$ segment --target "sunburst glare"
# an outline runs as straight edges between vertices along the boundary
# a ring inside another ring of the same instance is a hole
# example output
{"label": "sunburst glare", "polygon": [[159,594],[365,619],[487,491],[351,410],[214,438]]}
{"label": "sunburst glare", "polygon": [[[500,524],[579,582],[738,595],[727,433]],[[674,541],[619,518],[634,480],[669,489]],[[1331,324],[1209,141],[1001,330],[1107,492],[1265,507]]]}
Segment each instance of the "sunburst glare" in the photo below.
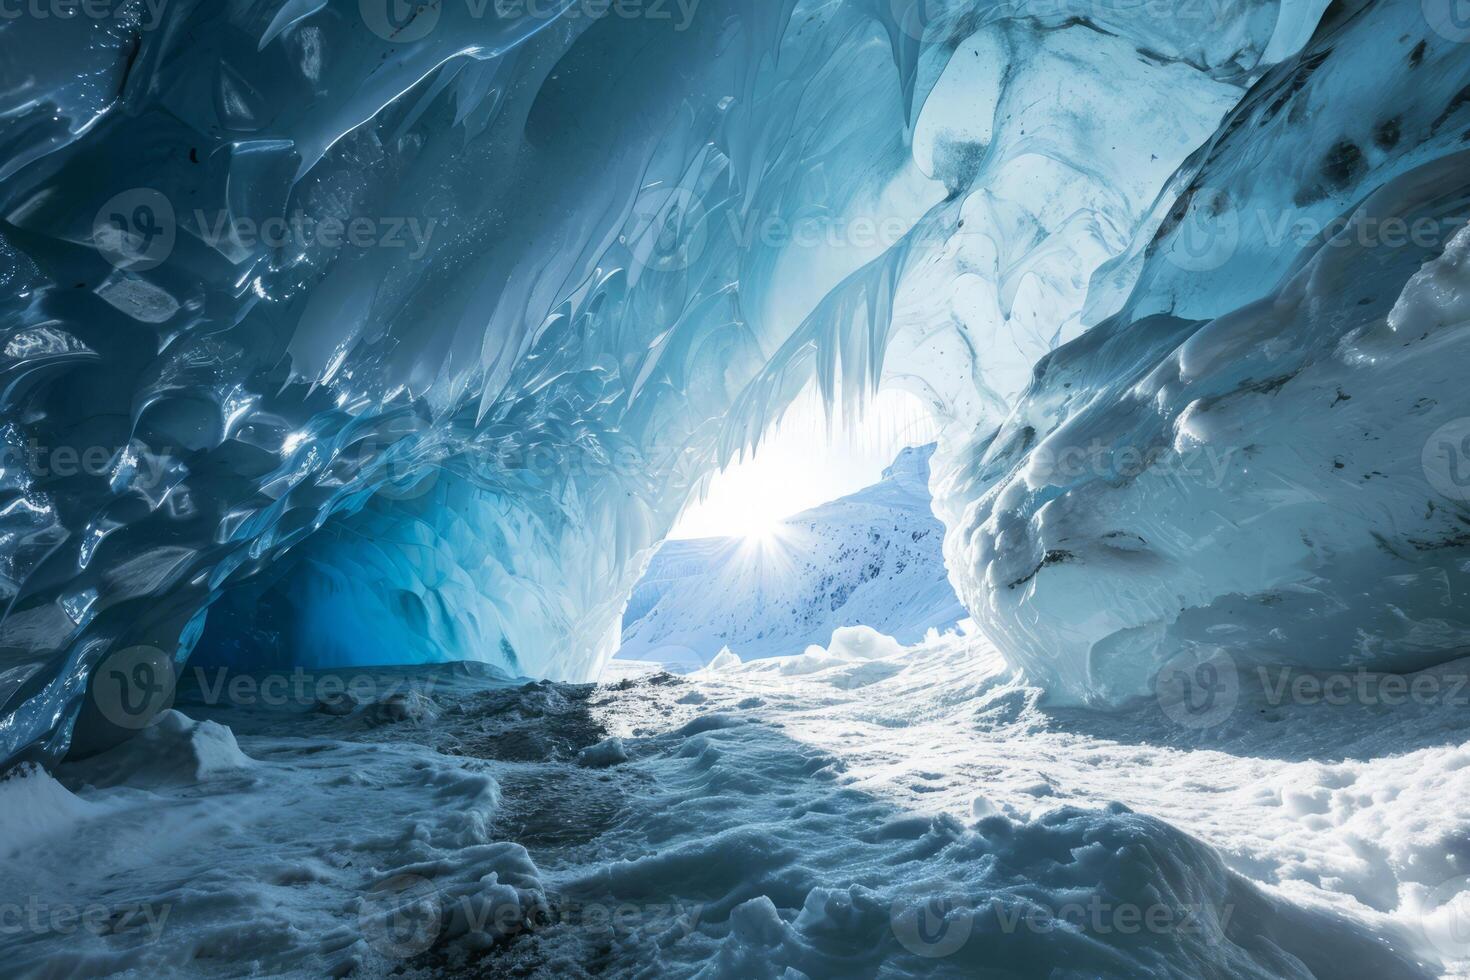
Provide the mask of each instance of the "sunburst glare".
{"label": "sunburst glare", "polygon": [[899,389],[885,389],[876,396],[861,418],[845,420],[839,416],[828,425],[825,406],[814,389],[806,390],[754,451],[714,476],[704,496],[690,504],[670,536],[674,538],[735,537],[766,547],[780,543],[784,518],[876,483],[900,449],[933,441],[937,429],[924,404],[915,396]]}

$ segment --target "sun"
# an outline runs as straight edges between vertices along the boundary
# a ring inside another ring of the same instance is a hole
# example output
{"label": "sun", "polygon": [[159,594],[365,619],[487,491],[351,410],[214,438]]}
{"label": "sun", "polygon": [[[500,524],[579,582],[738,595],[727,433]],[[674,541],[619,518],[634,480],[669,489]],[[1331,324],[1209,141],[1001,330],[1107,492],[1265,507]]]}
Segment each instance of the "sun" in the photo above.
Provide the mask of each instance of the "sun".
{"label": "sun", "polygon": [[804,391],[753,452],[741,456],[712,477],[706,490],[684,510],[670,538],[727,537],[769,543],[779,536],[785,519],[878,482],[901,448],[932,441],[935,427],[926,407],[914,396],[897,388],[880,393],[863,418],[828,417],[828,408],[814,388]]}
{"label": "sun", "polygon": [[752,519],[743,529],[740,535],[744,544],[748,547],[765,549],[775,546],[780,540],[782,536],[782,526],[779,519],[766,517]]}

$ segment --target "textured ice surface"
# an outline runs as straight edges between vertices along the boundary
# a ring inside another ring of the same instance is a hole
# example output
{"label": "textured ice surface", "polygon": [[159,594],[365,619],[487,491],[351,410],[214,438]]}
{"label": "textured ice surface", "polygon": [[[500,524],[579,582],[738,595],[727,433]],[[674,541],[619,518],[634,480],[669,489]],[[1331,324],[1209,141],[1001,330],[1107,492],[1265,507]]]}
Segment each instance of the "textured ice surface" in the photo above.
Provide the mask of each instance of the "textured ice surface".
{"label": "textured ice surface", "polygon": [[[550,16],[543,6],[184,0],[159,9],[119,0],[108,17],[0,21],[0,318],[5,501],[0,517],[0,757],[55,757],[64,749],[90,676],[105,657],[143,644],[182,664],[197,645],[202,663],[313,664],[478,658],[516,674],[587,680],[615,651],[620,613],[649,555],[709,469],[751,443],[811,379],[848,410],[879,382],[912,386],[948,424],[938,459],[952,571],[964,599],[1008,655],[1067,694],[1112,699],[1141,687],[1157,655],[1193,640],[1186,611],[1292,593],[1322,610],[1320,634],[1280,642],[1313,657],[1407,663],[1442,656],[1461,641],[1454,617],[1430,616],[1408,545],[1427,541],[1444,563],[1460,554],[1437,518],[1399,518],[1423,504],[1401,463],[1347,443],[1357,509],[1301,547],[1228,514],[1202,530],[1210,495],[1187,481],[1159,512],[1146,479],[1136,493],[1170,540],[1214,534],[1159,561],[1191,561],[1176,597],[1128,543],[1065,562],[1053,540],[1112,532],[1060,511],[1092,490],[1020,490],[1006,439],[1113,400],[1118,424],[1145,396],[1124,390],[1204,327],[1143,314],[1213,319],[1266,297],[1302,246],[1254,222],[1261,214],[1325,220],[1456,146],[1467,123],[1467,60],[1453,30],[1410,2],[1326,4],[1240,0],[1161,11],[1148,4],[706,0],[684,17]],[[1328,261],[1331,282],[1376,285],[1353,325],[1319,304],[1325,285],[1268,330],[1304,372],[1280,400],[1309,415],[1313,450],[1341,436],[1334,420],[1384,407],[1358,391],[1333,414],[1304,393],[1328,382],[1324,345],[1384,314],[1432,247]],[[1217,399],[1248,378],[1219,366],[1234,348],[1204,345],[1219,357],[1158,381],[1159,419],[1134,427],[1217,444],[1185,386]],[[1376,653],[1341,645],[1344,607],[1403,610]],[[1377,351],[1362,372],[1408,372],[1445,413],[1454,400],[1410,365],[1436,342]],[[1340,498],[1271,460],[1290,487],[1242,497],[1258,508],[1300,491],[1331,511]],[[1033,629],[1063,582],[1094,612]],[[1372,510],[1398,521],[1376,554],[1350,530]],[[1195,231],[1238,213],[1235,242],[1197,254]],[[1062,364],[1076,364],[1075,404],[1064,412],[1046,400]],[[1079,335],[1084,342],[1031,384],[1036,360]],[[1255,578],[1229,555],[1250,550],[1271,538]],[[96,746],[116,735],[91,711],[79,727]],[[1056,518],[1032,523],[1050,493]],[[1080,361],[1107,341],[1110,360]],[[1408,428],[1372,443],[1400,446]]]}
{"label": "textured ice surface", "polygon": [[[216,661],[488,659],[515,673],[590,677],[613,650],[620,611],[643,562],[712,464],[751,440],[816,371],[830,393],[840,373],[848,399],[879,379],[900,283],[914,280],[913,297],[943,297],[964,269],[966,310],[912,314],[905,370],[971,422],[1018,390],[1032,360],[1077,327],[1087,268],[1122,250],[1159,186],[1251,80],[1267,49],[1287,55],[1310,31],[1311,13],[1233,2],[1212,13],[1214,30],[1106,10],[1096,25],[1051,5],[988,10],[968,4],[701,3],[690,21],[418,7],[412,24],[389,29],[372,4],[171,3],[157,22],[7,20],[6,169],[2,187],[13,426],[7,438],[23,447],[99,446],[101,465],[66,476],[34,462],[7,470],[6,752],[62,743],[89,671],[109,650],[146,642],[183,661],[203,630],[203,609],[235,586],[202,655]],[[272,219],[369,220],[365,248],[314,231],[252,236]],[[944,294],[907,274],[922,265],[946,285]],[[75,76],[56,81],[55,60],[65,55]]]}
{"label": "textured ice surface", "polygon": [[[1121,312],[1046,358],[1003,426],[978,435],[949,471],[936,498],[950,531],[946,549],[964,600],[996,645],[1061,699],[1105,704],[1152,692],[1155,673],[1169,661],[1415,670],[1470,649],[1470,617],[1464,604],[1470,520],[1463,474],[1467,402],[1459,368],[1470,354],[1464,296],[1470,198],[1464,144],[1470,59],[1409,32],[1420,11],[1384,5],[1335,13],[1294,65],[1278,68],[1253,90],[1176,179],[1188,185],[1140,256],[1139,285]],[[1370,50],[1382,80],[1369,85],[1358,57]]]}
{"label": "textured ice surface", "polygon": [[[27,929],[7,939],[7,967],[24,975],[219,974],[403,976],[670,977],[970,977],[997,969],[1012,977],[1421,978],[1470,951],[1455,944],[1443,882],[1465,871],[1453,809],[1466,790],[1462,716],[1418,705],[1377,726],[1355,713],[1289,712],[1274,725],[1222,726],[1191,754],[1178,750],[1187,735],[1156,712],[1078,719],[1044,709],[983,641],[948,635],[905,651],[833,641],[832,648],[893,672],[857,691],[835,682],[856,660],[789,677],[778,658],[683,679],[648,672],[601,688],[541,683],[517,686],[446,670],[371,674],[379,689],[406,684],[444,709],[436,719],[381,728],[358,712],[336,717],[312,709],[309,696],[285,706],[201,704],[207,684],[185,690],[150,747],[138,739],[96,758],[0,783],[0,803],[56,814],[52,829],[0,863],[0,889],[39,896],[43,908],[105,909],[113,929]],[[235,765],[195,766],[228,737]],[[1333,743],[1350,747],[1352,759],[1303,760]]]}
{"label": "textured ice surface", "polygon": [[948,628],[965,615],[949,583],[942,557],[943,528],[933,516],[928,487],[931,446],[904,450],[876,485],[781,521],[768,535],[751,539],[717,538],[665,542],[649,564],[624,613],[621,658],[661,662],[678,671],[701,667],[727,647],[745,660],[798,653],[811,644],[824,644],[836,627],[864,625],[913,643],[932,628]]}

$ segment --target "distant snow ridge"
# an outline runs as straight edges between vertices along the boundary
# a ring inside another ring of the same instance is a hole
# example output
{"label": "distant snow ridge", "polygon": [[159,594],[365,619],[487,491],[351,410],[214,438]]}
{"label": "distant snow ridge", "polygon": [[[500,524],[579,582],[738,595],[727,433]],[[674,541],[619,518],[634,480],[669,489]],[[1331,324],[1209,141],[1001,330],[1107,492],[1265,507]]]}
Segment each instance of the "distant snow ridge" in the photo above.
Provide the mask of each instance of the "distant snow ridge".
{"label": "distant snow ridge", "polygon": [[931,446],[903,450],[876,485],[786,519],[773,541],[714,538],[665,542],[636,588],[625,613],[621,658],[656,661],[679,669],[707,665],[725,646],[745,660],[800,653],[810,644],[826,645],[835,628],[863,624],[910,644],[920,639],[928,629],[949,627],[966,615],[948,580],[942,556],[943,528],[932,513],[928,486]]}

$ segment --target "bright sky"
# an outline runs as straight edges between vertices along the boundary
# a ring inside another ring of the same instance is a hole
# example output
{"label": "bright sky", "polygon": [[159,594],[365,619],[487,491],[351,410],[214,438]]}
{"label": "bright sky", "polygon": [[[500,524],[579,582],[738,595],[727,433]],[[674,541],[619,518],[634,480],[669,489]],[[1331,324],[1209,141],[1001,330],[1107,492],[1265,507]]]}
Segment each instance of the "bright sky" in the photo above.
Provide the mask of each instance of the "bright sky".
{"label": "bright sky", "polygon": [[934,441],[936,429],[925,406],[916,396],[896,389],[884,389],[869,406],[863,418],[846,425],[836,417],[829,435],[822,402],[813,387],[795,401],[779,424],[763,439],[754,456],[733,462],[729,468],[715,475],[705,498],[690,505],[672,532],[673,539],[719,536],[763,537],[783,518],[873,484],[902,448]]}

